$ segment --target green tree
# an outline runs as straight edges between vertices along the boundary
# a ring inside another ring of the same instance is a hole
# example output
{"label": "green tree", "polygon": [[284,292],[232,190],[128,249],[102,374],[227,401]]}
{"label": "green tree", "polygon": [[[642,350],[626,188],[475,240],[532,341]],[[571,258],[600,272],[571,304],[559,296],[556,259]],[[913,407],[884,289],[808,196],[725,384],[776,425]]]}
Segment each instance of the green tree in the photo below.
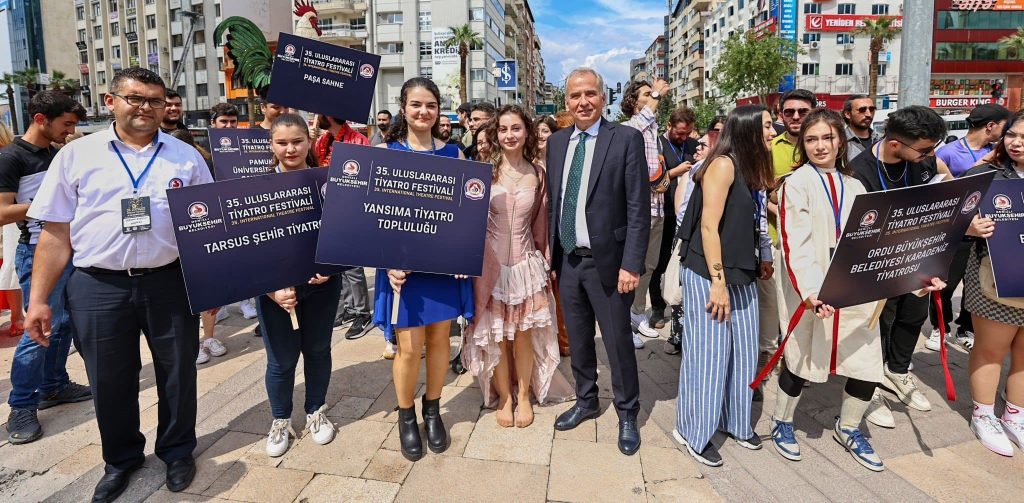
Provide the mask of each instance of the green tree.
{"label": "green tree", "polygon": [[797,63],[796,55],[803,52],[793,41],[781,39],[773,33],[759,39],[750,34],[741,32],[733,35],[726,40],[720,60],[712,72],[712,80],[726,97],[732,100],[745,96],[756,95],[762,103],[767,105],[769,95],[776,91],[785,76],[795,72]]}
{"label": "green tree", "polygon": [[1001,45],[1007,49],[1016,51],[1016,59],[1024,59],[1024,27],[1020,27],[1015,34],[1006,36],[999,40],[1000,45]]}
{"label": "green tree", "polygon": [[659,126],[659,130],[663,131],[667,129],[670,116],[676,109],[673,93],[669,90],[659,101],[656,111],[657,121]]}
{"label": "green tree", "polygon": [[552,99],[556,107],[556,113],[560,111],[566,110],[565,103],[565,91],[564,86],[560,85],[553,85]]}
{"label": "green tree", "polygon": [[51,75],[50,82],[51,89],[62,91],[66,95],[71,96],[78,92],[80,88],[80,80],[69,78],[62,72],[58,70],[54,70]]}
{"label": "green tree", "polygon": [[872,100],[876,99],[879,73],[879,55],[887,43],[899,36],[901,30],[893,25],[894,17],[882,16],[875,19],[863,19],[864,25],[854,30],[854,35],[866,35],[869,39],[869,66],[868,95]]}
{"label": "green tree", "polygon": [[448,28],[452,33],[452,37],[445,42],[445,47],[458,47],[460,59],[460,98],[462,104],[468,102],[468,88],[467,77],[470,51],[470,47],[482,44],[482,40],[481,35],[473,30],[469,23],[460,26]]}
{"label": "green tree", "polygon": [[713,98],[699,100],[692,109],[696,117],[696,127],[702,131],[704,131],[708,126],[713,118],[718,115],[721,108],[721,104]]}

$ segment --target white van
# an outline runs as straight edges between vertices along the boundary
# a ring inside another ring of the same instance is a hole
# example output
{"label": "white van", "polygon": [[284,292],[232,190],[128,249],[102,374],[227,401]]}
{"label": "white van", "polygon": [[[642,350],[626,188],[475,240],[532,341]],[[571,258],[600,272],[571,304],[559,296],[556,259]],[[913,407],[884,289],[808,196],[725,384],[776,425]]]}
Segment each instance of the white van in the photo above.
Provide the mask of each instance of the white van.
{"label": "white van", "polygon": [[[967,134],[969,127],[967,120],[967,114],[953,114],[941,116],[947,125],[947,138],[954,137],[953,141],[962,138]],[[872,129],[879,134],[884,134],[885,122],[887,115],[895,109],[891,110],[879,111],[876,115],[872,124]]]}

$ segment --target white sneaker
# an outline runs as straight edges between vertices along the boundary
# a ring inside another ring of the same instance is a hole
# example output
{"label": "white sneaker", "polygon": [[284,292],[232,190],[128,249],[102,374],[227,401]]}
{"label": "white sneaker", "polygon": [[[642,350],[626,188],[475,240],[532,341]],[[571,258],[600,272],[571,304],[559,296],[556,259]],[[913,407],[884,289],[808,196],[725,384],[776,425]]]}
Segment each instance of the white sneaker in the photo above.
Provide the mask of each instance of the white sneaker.
{"label": "white sneaker", "polygon": [[636,332],[648,338],[656,338],[660,335],[657,330],[651,327],[649,323],[649,317],[644,313],[640,314],[632,313],[631,311],[631,324],[634,332]]}
{"label": "white sneaker", "polygon": [[227,350],[225,346],[217,339],[212,337],[201,342],[203,349],[207,351],[210,356],[220,357],[226,354]]}
{"label": "white sneaker", "polygon": [[269,457],[278,457],[284,454],[288,449],[290,445],[290,439],[295,436],[290,419],[275,419],[268,435],[266,446],[266,452]]}
{"label": "white sneaker", "polygon": [[883,368],[884,380],[883,384],[888,388],[892,390],[903,403],[917,410],[924,411],[931,411],[931,405],[929,401],[918,388],[914,379],[909,373],[903,374],[897,374],[892,372],[886,367]]}
{"label": "white sneaker", "polygon": [[633,344],[636,350],[637,349],[641,349],[645,346],[645,342],[635,333],[633,333],[632,336]]}
{"label": "white sneaker", "polygon": [[390,342],[386,342],[386,345],[382,355],[383,358],[387,360],[392,360],[396,357],[397,351],[396,346]]}
{"label": "white sneaker", "polygon": [[956,343],[966,350],[971,351],[974,345],[974,333],[970,331],[965,331],[963,332],[958,332],[956,339]]}
{"label": "white sneaker", "polygon": [[204,345],[201,344],[198,355],[196,361],[196,365],[201,365],[210,362],[210,355]]}
{"label": "white sneaker", "polygon": [[925,343],[926,348],[932,351],[941,351],[942,338],[940,333],[938,329],[933,329],[927,339]]}
{"label": "white sneaker", "polygon": [[1024,422],[1014,421],[1009,421],[1000,419],[1006,436],[1024,452]]}
{"label": "white sneaker", "polygon": [[310,433],[314,442],[320,445],[324,445],[332,441],[336,433],[335,425],[326,417],[326,404],[312,414],[306,415],[306,431]]}
{"label": "white sneaker", "polygon": [[1009,457],[1013,457],[1013,446],[1006,434],[999,419],[992,415],[984,415],[982,416],[972,416],[971,421],[971,429],[983,445],[990,450],[998,454]]}
{"label": "white sneaker", "polygon": [[239,307],[242,315],[244,319],[253,319],[257,317],[257,312],[255,307],[255,303],[254,299],[245,299],[239,303]]}
{"label": "white sneaker", "polygon": [[887,401],[880,391],[876,390],[870,402],[865,416],[866,420],[875,425],[886,428],[895,428],[895,421],[891,409]]}

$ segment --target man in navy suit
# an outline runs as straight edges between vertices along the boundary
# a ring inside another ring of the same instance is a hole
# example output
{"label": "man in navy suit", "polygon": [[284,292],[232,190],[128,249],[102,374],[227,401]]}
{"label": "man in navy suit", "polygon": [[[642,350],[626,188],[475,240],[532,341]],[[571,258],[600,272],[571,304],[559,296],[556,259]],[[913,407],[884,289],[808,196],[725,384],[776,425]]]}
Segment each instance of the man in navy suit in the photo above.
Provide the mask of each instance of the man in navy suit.
{"label": "man in navy suit", "polygon": [[556,430],[568,430],[599,414],[595,336],[595,319],[601,331],[611,370],[615,407],[619,420],[619,450],[630,456],[639,449],[641,441],[636,422],[640,407],[637,366],[631,334],[630,309],[644,266],[650,230],[650,190],[642,135],[638,130],[601,119],[606,102],[604,82],[600,75],[590,68],[578,68],[570,73],[566,81],[566,107],[575,119],[575,126],[560,130],[549,138],[547,159],[552,263],[558,277],[569,341],[573,374],[576,382],[577,402],[571,409],[558,417],[555,424]]}

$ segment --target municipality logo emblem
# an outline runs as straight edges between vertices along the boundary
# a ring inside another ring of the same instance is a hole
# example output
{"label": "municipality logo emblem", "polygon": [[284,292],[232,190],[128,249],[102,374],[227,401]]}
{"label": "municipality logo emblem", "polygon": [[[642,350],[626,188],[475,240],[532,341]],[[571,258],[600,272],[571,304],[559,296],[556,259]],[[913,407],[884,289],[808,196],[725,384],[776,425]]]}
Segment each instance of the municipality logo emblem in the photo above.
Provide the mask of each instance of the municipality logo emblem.
{"label": "municipality logo emblem", "polygon": [[347,160],[343,165],[343,175],[353,177],[358,175],[360,170],[360,166],[358,162],[354,160]]}
{"label": "municipality logo emblem", "polygon": [[873,226],[877,220],[878,214],[876,210],[870,210],[863,215],[860,220],[860,227],[864,228]]}
{"label": "municipality logo emblem", "polygon": [[231,139],[228,137],[222,137],[219,141],[221,147],[224,148],[230,148],[232,145]]}
{"label": "municipality logo emblem", "polygon": [[1012,203],[1011,198],[1004,194],[997,194],[993,199],[993,205],[996,210],[1001,211],[1008,211],[1012,209]]}
{"label": "municipality logo emblem", "polygon": [[982,196],[980,191],[975,191],[966,198],[962,211],[961,209],[962,214],[967,214],[975,210],[979,203]]}
{"label": "municipality logo emblem", "polygon": [[484,197],[485,187],[481,179],[473,178],[466,182],[465,187],[465,194],[468,199],[473,200],[479,200]]}
{"label": "municipality logo emblem", "polygon": [[295,46],[291,44],[287,44],[284,49],[284,51],[285,55],[289,57],[293,57],[296,51],[296,50]]}
{"label": "municipality logo emblem", "polygon": [[182,180],[179,178],[171,178],[168,184],[168,188],[171,189],[175,189],[180,188],[184,185]]}
{"label": "municipality logo emblem", "polygon": [[200,220],[206,218],[209,214],[208,206],[202,202],[195,202],[189,205],[189,215],[192,220]]}
{"label": "municipality logo emblem", "polygon": [[363,64],[360,68],[359,73],[361,77],[368,79],[373,78],[375,71],[374,67],[370,64]]}

